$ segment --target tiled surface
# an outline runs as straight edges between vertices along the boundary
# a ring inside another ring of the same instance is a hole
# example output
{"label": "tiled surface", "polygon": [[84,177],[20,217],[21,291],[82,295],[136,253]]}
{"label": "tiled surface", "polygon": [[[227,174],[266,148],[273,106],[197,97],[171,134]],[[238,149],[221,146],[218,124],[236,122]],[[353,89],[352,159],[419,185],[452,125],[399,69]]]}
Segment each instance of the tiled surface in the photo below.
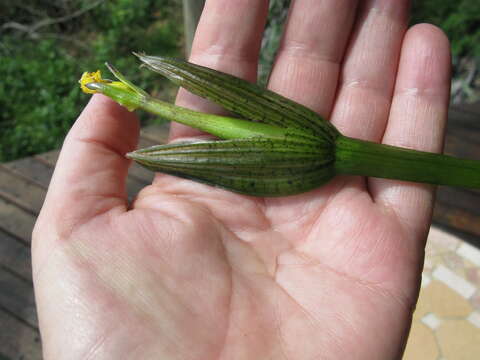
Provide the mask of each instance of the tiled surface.
{"label": "tiled surface", "polygon": [[403,360],[480,360],[480,250],[472,246],[458,238],[432,226],[427,243],[420,296],[414,315],[412,327]]}

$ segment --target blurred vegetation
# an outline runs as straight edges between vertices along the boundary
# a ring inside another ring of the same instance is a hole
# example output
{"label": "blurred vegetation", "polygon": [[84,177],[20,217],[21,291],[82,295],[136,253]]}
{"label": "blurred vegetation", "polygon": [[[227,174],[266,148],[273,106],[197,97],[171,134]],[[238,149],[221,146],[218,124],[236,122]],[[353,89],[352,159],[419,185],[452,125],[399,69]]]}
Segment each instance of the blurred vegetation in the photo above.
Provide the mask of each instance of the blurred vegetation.
{"label": "blurred vegetation", "polygon": [[427,22],[439,26],[447,35],[451,41],[453,60],[453,68],[452,99],[453,103],[473,102],[480,101],[480,1],[476,0],[459,0],[455,1],[439,0],[414,0],[412,10],[412,24]]}
{"label": "blurred vegetation", "polygon": [[[19,2],[0,2],[0,109],[0,162],[53,149],[60,146],[66,133],[89,98],[75,85],[84,70],[93,71],[100,68],[108,79],[108,72],[103,65],[107,60],[113,64],[135,83],[153,93],[167,92],[167,96],[173,96],[172,88],[166,88],[168,83],[150,71],[138,69],[138,62],[131,52],[137,50],[152,54],[180,56],[182,47],[182,16],[180,2],[173,0],[117,0],[113,1],[71,0],[26,0]],[[147,121],[147,115],[142,113],[143,121]]]}
{"label": "blurred vegetation", "polygon": [[480,57],[480,1],[472,0],[443,1],[435,0],[418,0],[413,2],[412,13],[412,23],[428,22],[438,26],[444,30],[448,36],[452,44],[452,52],[455,57],[468,56],[473,56]]}
{"label": "blurred vegetation", "polygon": [[[162,98],[173,99],[175,89],[158,76],[146,70],[139,70],[137,60],[131,54],[131,50],[174,56],[183,56],[183,29],[181,0],[24,0],[17,2],[0,2],[0,109],[0,162],[6,161],[59,147],[66,133],[90,97],[81,93],[76,83],[83,71],[101,69],[106,72],[103,62],[108,61],[112,63],[135,83]],[[436,24],[446,32],[452,42],[454,58],[454,78],[452,91],[455,102],[476,100],[480,91],[480,0],[460,0],[453,2],[442,0],[414,0],[412,23],[427,22]],[[259,68],[259,81],[265,84],[277,51],[288,9],[291,0],[271,0],[269,17],[262,45],[262,52]],[[143,123],[154,119],[145,114],[141,114]]]}

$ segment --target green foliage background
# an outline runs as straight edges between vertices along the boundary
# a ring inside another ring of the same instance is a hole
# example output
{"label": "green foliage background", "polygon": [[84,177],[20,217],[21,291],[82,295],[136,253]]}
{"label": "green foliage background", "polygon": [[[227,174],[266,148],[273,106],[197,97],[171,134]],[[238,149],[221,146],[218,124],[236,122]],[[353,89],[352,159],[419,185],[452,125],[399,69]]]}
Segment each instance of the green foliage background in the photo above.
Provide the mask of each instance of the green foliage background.
{"label": "green foliage background", "polygon": [[468,56],[480,57],[480,1],[476,0],[459,0],[455,1],[435,0],[418,0],[413,2],[412,13],[412,23],[428,22],[438,26],[444,30],[450,39],[452,46],[453,57]]}
{"label": "green foliage background", "polygon": [[[81,93],[76,83],[82,72],[95,70],[106,61],[111,62],[136,84],[163,98],[173,98],[174,88],[156,75],[146,70],[139,70],[137,61],[131,54],[132,50],[174,56],[182,56],[183,27],[181,0],[27,0],[19,1],[7,0],[0,3],[0,163],[59,147],[65,135],[89,97]],[[480,1],[476,0],[414,0],[412,23],[429,22],[440,26],[451,39],[455,65],[462,59],[472,59],[480,70]],[[265,84],[279,43],[290,0],[271,0],[268,24],[262,45],[262,53],[260,64],[260,82]],[[46,19],[55,19],[50,24],[42,26],[32,32],[25,31]],[[145,114],[141,114],[143,122],[154,121]],[[462,77],[461,66],[456,66],[457,72]],[[23,29],[12,23],[23,25]]]}
{"label": "green foliage background", "polygon": [[436,25],[443,29],[451,41],[453,59],[453,73],[451,97],[452,103],[457,104],[480,101],[480,1],[476,0],[439,1],[437,0],[416,0],[413,4],[413,12],[412,23],[428,22]]}
{"label": "green foliage background", "polygon": [[[89,98],[75,85],[83,71],[94,71],[100,67],[108,79],[107,70],[102,64],[107,61],[112,63],[133,81],[153,93],[168,92],[167,83],[158,76],[146,70],[139,70],[136,58],[130,54],[132,50],[176,56],[181,53],[182,18],[180,3],[175,0],[120,0],[99,2],[82,0],[62,0],[48,1],[29,0],[6,5],[0,4],[0,25],[14,22],[31,26],[45,19],[61,19],[83,9],[92,8],[80,15],[42,27],[32,34],[15,28],[3,27],[0,39],[0,163],[20,157],[53,149],[60,146],[66,133]],[[143,122],[147,119],[144,113]]]}

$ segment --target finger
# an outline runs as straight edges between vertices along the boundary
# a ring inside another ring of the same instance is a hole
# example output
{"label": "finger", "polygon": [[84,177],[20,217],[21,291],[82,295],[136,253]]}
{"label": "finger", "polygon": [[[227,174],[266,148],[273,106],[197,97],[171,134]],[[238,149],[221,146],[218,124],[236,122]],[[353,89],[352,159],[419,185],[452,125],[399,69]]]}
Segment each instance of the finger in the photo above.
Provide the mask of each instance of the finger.
{"label": "finger", "polygon": [[[431,25],[424,24],[413,27],[409,30],[404,41],[395,91],[388,124],[382,142],[387,144],[414,149],[433,152],[441,152],[443,144],[445,126],[447,118],[450,89],[450,46],[448,40],[441,30]],[[368,183],[372,194],[375,201],[392,209],[406,225],[418,231],[426,231],[425,227],[429,225],[433,198],[433,187],[426,185],[371,178]]]}
{"label": "finger", "polygon": [[342,71],[338,94],[331,120],[344,135],[375,141],[379,141],[383,133],[389,112],[402,41],[407,27],[409,4],[409,0],[366,0],[361,3],[358,17],[349,46]]}
{"label": "finger", "polygon": [[269,88],[310,108],[327,118],[330,113],[336,89],[340,66],[354,19],[357,1],[345,0],[297,0],[292,3],[284,34],[272,72],[269,83]]}
{"label": "finger", "polygon": [[[268,0],[246,0],[238,1],[208,0],[205,6],[198,25],[190,57],[190,61],[252,81],[256,80],[258,58],[260,46],[268,9]],[[177,96],[177,105],[182,106],[209,113],[222,113],[221,108],[182,89]],[[179,124],[172,124],[170,139],[197,135],[198,131]]]}
{"label": "finger", "polygon": [[43,217],[61,219],[66,226],[72,226],[118,206],[125,210],[127,203],[125,185],[129,162],[124,155],[135,148],[138,140],[139,125],[135,115],[103,95],[94,95],[75,123],[65,139],[48,192],[42,212]]}

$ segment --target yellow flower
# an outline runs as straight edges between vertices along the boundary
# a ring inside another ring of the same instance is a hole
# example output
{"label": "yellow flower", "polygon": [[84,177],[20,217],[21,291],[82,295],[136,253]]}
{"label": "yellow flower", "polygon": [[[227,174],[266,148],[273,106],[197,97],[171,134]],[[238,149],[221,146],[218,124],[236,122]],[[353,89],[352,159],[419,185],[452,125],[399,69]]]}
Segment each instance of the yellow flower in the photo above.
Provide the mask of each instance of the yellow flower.
{"label": "yellow flower", "polygon": [[98,92],[99,91],[89,89],[86,85],[90,83],[96,82],[97,83],[105,83],[109,82],[101,78],[101,72],[102,71],[98,70],[95,72],[84,72],[82,75],[81,79],[79,80],[80,86],[83,92],[93,94]]}
{"label": "yellow flower", "polygon": [[119,81],[113,81],[106,79],[102,79],[100,69],[95,72],[84,72],[80,80],[79,79],[80,86],[83,92],[93,94],[100,92],[98,90],[94,90],[86,86],[91,83],[101,83],[108,84],[114,87],[119,88],[128,89],[128,86]]}

